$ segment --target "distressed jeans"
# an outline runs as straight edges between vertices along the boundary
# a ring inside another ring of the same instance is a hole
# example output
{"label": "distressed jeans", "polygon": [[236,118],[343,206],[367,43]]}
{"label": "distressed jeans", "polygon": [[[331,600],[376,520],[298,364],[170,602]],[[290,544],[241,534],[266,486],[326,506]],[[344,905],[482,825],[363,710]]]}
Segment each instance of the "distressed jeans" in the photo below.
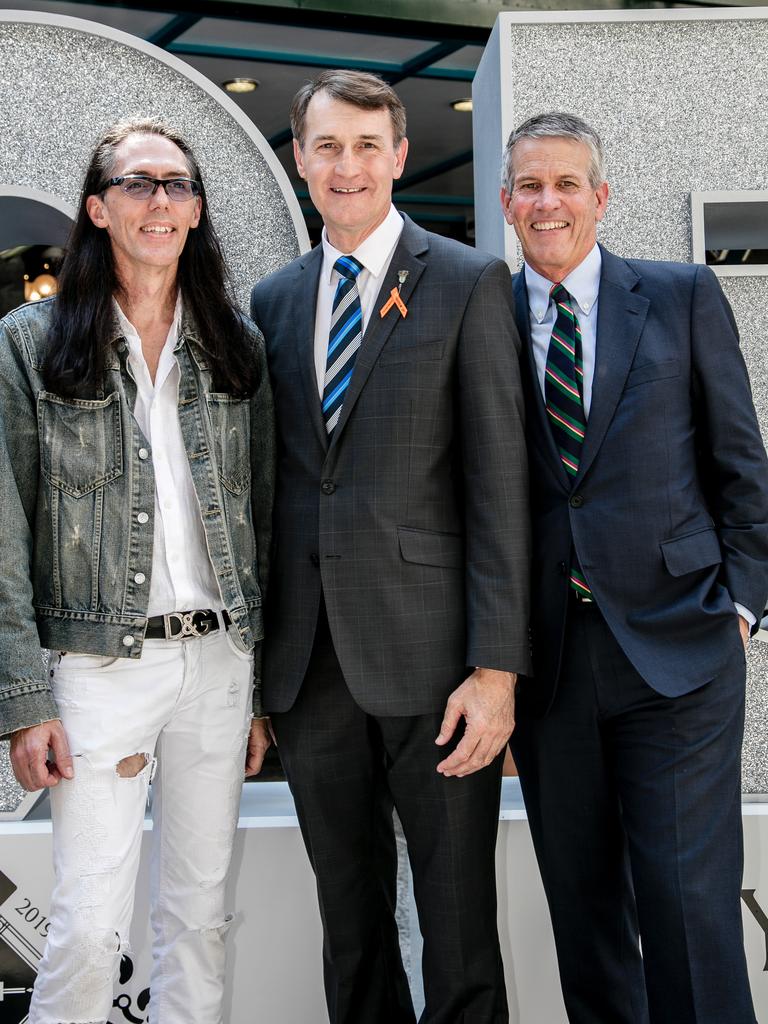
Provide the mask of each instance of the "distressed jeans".
{"label": "distressed jeans", "polygon": [[223,1024],[226,916],[224,893],[236,827],[251,709],[252,656],[238,650],[223,629],[204,637],[180,641],[147,640],[140,661],[73,654],[52,655],[52,686],[74,759],[74,779],[61,781],[51,792],[55,886],[51,903],[49,936],[32,997],[28,1024],[103,1024],[110,1014],[121,953],[127,949],[148,787],[154,774],[151,879],[151,920],[154,938],[149,1019],[154,1024]]}

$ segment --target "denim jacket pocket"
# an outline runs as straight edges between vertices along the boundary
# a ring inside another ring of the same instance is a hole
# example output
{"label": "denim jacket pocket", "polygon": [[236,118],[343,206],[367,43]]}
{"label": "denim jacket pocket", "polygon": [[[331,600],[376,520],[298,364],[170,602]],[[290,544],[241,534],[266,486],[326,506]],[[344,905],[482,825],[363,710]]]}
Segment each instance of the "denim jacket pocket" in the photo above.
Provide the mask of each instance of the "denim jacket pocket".
{"label": "denim jacket pocket", "polygon": [[123,473],[121,418],[119,396],[116,391],[103,400],[69,399],[43,391],[38,394],[37,411],[43,475],[51,485],[71,496],[79,498],[115,479]]}
{"label": "denim jacket pocket", "polygon": [[251,478],[250,451],[250,414],[248,398],[239,398],[223,393],[208,393],[206,397],[210,414],[216,461],[221,482],[227,490],[234,494],[240,494],[249,487]]}

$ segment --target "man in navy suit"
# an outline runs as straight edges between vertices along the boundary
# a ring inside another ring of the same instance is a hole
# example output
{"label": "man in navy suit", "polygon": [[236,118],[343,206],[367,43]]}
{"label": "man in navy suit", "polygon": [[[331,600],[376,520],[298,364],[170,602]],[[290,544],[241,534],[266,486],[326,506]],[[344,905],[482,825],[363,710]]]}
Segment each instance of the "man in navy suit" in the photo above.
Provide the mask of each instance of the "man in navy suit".
{"label": "man in navy suit", "polygon": [[733,315],[713,273],[704,266],[620,259],[596,244],[596,225],[604,215],[608,196],[600,138],[582,119],[564,113],[532,117],[511,134],[505,153],[502,206],[520,241],[526,265],[514,282],[519,330],[527,342],[527,389],[534,553],[532,607],[534,677],[520,682],[513,746],[554,928],[563,991],[570,1024],[750,1024],[755,1021],[744,955],[739,893],[742,868],[740,765],[745,689],[745,644],[768,594],[768,472]]}

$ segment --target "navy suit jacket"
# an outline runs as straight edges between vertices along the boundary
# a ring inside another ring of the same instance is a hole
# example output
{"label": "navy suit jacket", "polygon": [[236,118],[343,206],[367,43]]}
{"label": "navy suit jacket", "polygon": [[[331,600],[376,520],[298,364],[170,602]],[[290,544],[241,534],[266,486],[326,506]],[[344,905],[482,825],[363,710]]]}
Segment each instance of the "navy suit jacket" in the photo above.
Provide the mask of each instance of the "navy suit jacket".
{"label": "navy suit jacket", "polygon": [[[528,672],[529,526],[519,339],[513,316],[509,272],[503,261],[425,231],[406,218],[404,228],[363,338],[340,417],[329,442],[323,421],[314,363],[315,314],[322,253],[320,245],[253,288],[251,312],[264,334],[276,405],[278,456],[273,555],[264,646],[263,701],[267,711],[290,709],[301,686],[311,654],[322,593],[336,652],[350,691],[363,709],[374,715],[421,715],[443,710],[448,695],[474,666]],[[405,319],[393,308],[383,319],[378,312],[397,283],[400,269],[409,272],[400,292],[408,310]]]}
{"label": "navy suit jacket", "polygon": [[574,549],[601,612],[626,656],[651,687],[668,697],[689,692],[713,678],[734,655],[738,629],[734,600],[761,617],[768,592],[768,468],[733,315],[714,274],[706,266],[621,259],[602,249],[594,383],[589,420],[577,477],[568,477],[559,460],[545,412],[531,346],[528,302],[523,271],[513,277],[518,325],[527,353],[526,388],[533,533],[532,636],[535,680],[524,682],[521,692],[543,711],[552,701],[558,678],[568,598],[568,566]]}

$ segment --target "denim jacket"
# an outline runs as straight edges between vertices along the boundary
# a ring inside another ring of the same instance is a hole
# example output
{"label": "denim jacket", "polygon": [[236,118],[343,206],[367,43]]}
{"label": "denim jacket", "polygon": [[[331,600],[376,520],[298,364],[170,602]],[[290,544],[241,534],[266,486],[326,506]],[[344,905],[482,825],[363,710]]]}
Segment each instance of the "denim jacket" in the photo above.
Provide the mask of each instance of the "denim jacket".
{"label": "denim jacket", "polygon": [[[103,388],[87,399],[61,397],[45,390],[41,372],[55,298],[20,307],[0,321],[0,735],[58,716],[42,660],[40,647],[140,659],[146,627],[154,530],[155,486],[152,460],[145,455],[149,446],[132,415],[137,389],[127,367],[127,346],[116,328]],[[209,365],[193,324],[184,319],[175,352],[180,368],[178,408],[181,430],[202,515],[208,548],[223,601],[234,623],[233,639],[242,649],[259,655],[262,630],[262,595],[267,582],[274,475],[273,407],[263,342],[254,328],[252,336],[254,357],[261,372],[256,392],[245,400],[213,391]],[[260,714],[260,659],[256,656],[254,712]]]}

